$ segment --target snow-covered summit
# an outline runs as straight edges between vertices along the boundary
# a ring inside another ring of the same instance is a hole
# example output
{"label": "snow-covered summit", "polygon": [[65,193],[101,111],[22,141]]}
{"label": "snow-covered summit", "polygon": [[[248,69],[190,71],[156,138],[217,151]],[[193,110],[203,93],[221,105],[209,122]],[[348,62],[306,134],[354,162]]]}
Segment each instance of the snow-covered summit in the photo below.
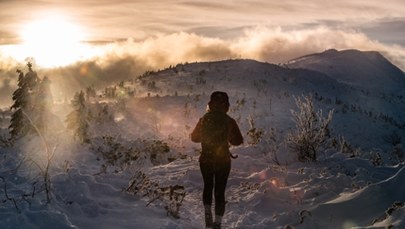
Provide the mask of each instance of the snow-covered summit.
{"label": "snow-covered summit", "polygon": [[361,51],[352,49],[339,51],[334,49],[331,49],[324,52],[308,55],[292,60],[287,63],[287,66],[291,68],[298,68],[314,70],[324,73],[341,82],[357,86],[368,88],[390,90],[397,90],[405,86],[405,76],[404,72],[394,65],[381,54],[375,51]]}

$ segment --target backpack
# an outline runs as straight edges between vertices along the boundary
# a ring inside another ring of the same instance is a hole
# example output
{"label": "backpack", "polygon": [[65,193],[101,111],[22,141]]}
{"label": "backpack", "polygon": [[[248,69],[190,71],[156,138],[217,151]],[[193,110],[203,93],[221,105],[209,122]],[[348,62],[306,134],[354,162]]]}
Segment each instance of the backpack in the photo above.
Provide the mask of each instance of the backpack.
{"label": "backpack", "polygon": [[229,155],[228,140],[228,131],[229,127],[228,123],[228,117],[226,113],[216,111],[212,111],[207,113],[202,117],[201,136],[201,140],[203,153],[209,154],[213,153],[218,156],[222,156]]}

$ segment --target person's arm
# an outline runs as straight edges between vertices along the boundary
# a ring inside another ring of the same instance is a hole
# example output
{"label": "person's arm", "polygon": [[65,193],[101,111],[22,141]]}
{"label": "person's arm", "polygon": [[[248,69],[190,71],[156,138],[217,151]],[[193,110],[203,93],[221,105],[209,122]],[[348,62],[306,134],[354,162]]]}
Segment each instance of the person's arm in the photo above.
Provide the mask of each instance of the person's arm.
{"label": "person's arm", "polygon": [[197,143],[201,142],[201,122],[202,124],[201,118],[196,125],[196,126],[190,136],[192,141]]}
{"label": "person's arm", "polygon": [[235,146],[240,145],[243,143],[243,138],[239,128],[235,120],[233,119],[231,119],[230,124],[229,134],[229,138],[228,140],[230,144]]}

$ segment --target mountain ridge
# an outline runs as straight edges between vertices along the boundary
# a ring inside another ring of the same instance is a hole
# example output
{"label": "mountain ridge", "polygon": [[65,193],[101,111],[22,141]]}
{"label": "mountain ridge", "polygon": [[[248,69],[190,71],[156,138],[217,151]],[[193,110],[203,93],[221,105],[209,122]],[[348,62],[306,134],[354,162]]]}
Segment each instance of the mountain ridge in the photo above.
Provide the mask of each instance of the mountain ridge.
{"label": "mountain ridge", "polygon": [[[154,97],[161,97],[183,96],[187,98],[198,100],[208,100],[208,94],[216,90],[225,91],[229,94],[231,104],[235,104],[233,110],[242,107],[241,102],[253,107],[268,106],[267,110],[262,118],[270,121],[274,127],[280,129],[279,125],[283,123],[291,123],[291,120],[287,117],[291,109],[295,109],[294,98],[304,95],[312,95],[318,106],[324,110],[335,109],[336,121],[333,125],[337,131],[343,133],[357,145],[371,141],[375,145],[380,145],[384,143],[383,137],[393,131],[403,132],[405,115],[405,96],[404,91],[395,90],[391,87],[381,87],[377,90],[365,84],[370,81],[368,74],[358,77],[358,85],[345,82],[323,72],[310,69],[298,68],[291,68],[285,65],[279,65],[247,59],[234,59],[212,62],[200,62],[181,64],[140,77],[134,85],[137,91],[135,96]],[[376,52],[371,52],[372,58],[382,59]],[[244,121],[243,128],[248,129],[250,125]],[[381,120],[382,122],[370,125],[373,120]],[[389,127],[384,126],[388,119],[391,123]],[[367,133],[363,133],[366,128],[373,129]],[[357,128],[348,127],[352,125],[359,127]],[[333,50],[329,53],[333,55]],[[378,80],[383,80],[380,76]],[[378,82],[380,86],[383,82]]]}
{"label": "mountain ridge", "polygon": [[372,89],[380,89],[394,91],[401,90],[405,85],[405,73],[386,58],[380,53],[376,51],[362,51],[351,49],[339,51],[335,49],[330,49],[323,52],[303,56],[287,62],[286,66],[290,68],[299,69],[308,69],[321,72],[346,84]]}

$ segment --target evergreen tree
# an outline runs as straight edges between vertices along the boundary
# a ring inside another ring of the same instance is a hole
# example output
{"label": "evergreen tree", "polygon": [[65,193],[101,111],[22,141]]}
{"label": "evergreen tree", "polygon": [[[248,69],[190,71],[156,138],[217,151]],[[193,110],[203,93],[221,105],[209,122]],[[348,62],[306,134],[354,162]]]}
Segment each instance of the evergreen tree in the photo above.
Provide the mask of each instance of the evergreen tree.
{"label": "evergreen tree", "polygon": [[89,142],[88,131],[89,127],[89,123],[91,119],[91,114],[87,107],[85,98],[85,94],[83,91],[79,91],[81,92],[76,93],[73,100],[72,101],[73,111],[67,115],[66,121],[67,125],[67,128],[73,131],[75,139],[77,137],[81,143],[87,143]]}
{"label": "evergreen tree", "polygon": [[13,114],[11,116],[11,121],[9,126],[10,136],[11,134],[11,139],[16,139],[17,136],[24,132],[25,132],[24,128],[26,121],[22,112],[22,110],[26,108],[27,106],[28,100],[27,102],[28,96],[28,89],[24,81],[24,73],[20,70],[18,68],[17,73],[19,73],[18,83],[18,87],[14,92],[12,98],[14,102],[10,109],[15,110]]}
{"label": "evergreen tree", "polygon": [[31,93],[34,91],[39,81],[39,79],[36,72],[32,70],[32,63],[28,62],[27,65],[29,69],[25,76],[25,82]]}
{"label": "evergreen tree", "polygon": [[11,122],[9,128],[11,140],[15,140],[28,134],[38,132],[33,128],[37,128],[41,131],[46,131],[46,124],[49,120],[48,119],[49,108],[52,103],[52,97],[50,89],[50,80],[46,77],[42,80],[39,79],[37,73],[32,68],[32,64],[28,61],[28,71],[25,75],[21,70],[16,70],[19,75],[18,82],[18,87],[14,92],[12,98],[14,102],[10,109],[14,111],[11,118]]}
{"label": "evergreen tree", "polygon": [[25,74],[20,70],[16,70],[19,75],[18,82],[18,88],[14,92],[12,98],[14,102],[10,109],[15,111],[14,112],[11,117],[11,122],[9,128],[11,139],[14,140],[19,137],[26,135],[29,131],[30,127],[28,118],[25,116],[29,113],[31,113],[34,108],[32,99],[35,89],[37,85],[38,81],[37,73],[32,70],[32,65],[30,62],[27,64],[29,71]]}
{"label": "evergreen tree", "polygon": [[86,99],[89,100],[91,99],[89,98],[94,98],[98,95],[96,95],[96,90],[94,89],[94,85],[87,87],[86,90]]}

